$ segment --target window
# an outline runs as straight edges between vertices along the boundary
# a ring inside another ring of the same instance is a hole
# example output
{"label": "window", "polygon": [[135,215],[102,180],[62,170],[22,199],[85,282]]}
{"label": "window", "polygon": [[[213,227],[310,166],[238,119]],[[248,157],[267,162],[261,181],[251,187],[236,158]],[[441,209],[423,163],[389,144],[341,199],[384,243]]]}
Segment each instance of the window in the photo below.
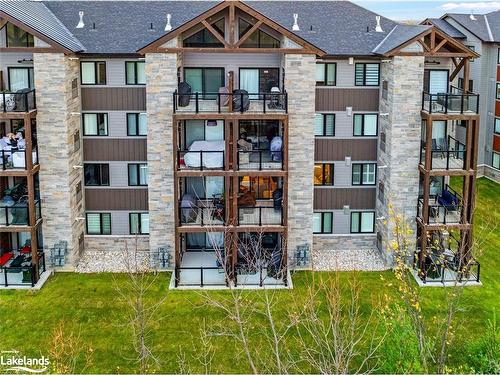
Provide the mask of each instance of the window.
{"label": "window", "polygon": [[145,71],[145,61],[128,61],[125,63],[126,69],[126,85],[142,85],[146,84]]}
{"label": "window", "polygon": [[129,216],[130,230],[130,234],[149,234],[149,214],[147,213],[130,213]]}
{"label": "window", "polygon": [[82,191],[82,185],[81,181],[79,182],[78,182],[75,188],[75,195],[77,203],[79,203],[82,199],[83,196]]}
{"label": "window", "polygon": [[352,185],[375,185],[376,175],[376,163],[368,163],[364,164],[352,164]]}
{"label": "window", "polygon": [[325,185],[333,185],[334,183],[334,164],[315,164],[314,169],[314,185],[318,186]]}
{"label": "window", "polygon": [[86,213],[86,222],[87,234],[92,235],[111,235],[111,213]]}
{"label": "window", "polygon": [[[466,47],[472,51],[476,52],[475,51],[475,46],[470,45],[466,45]],[[472,58],[468,61],[472,62],[476,59]]]}
{"label": "window", "polygon": [[6,29],[6,47],[34,47],[34,36],[21,29],[15,25],[7,22]]}
{"label": "window", "polygon": [[333,212],[313,212],[313,234],[323,234],[332,233],[333,227]]}
{"label": "window", "polygon": [[[220,48],[225,47],[208,29],[204,28],[183,40],[183,47],[201,47]],[[225,33],[225,21],[222,17],[221,19],[211,24],[211,25],[220,35],[224,37]]]}
{"label": "window", "polygon": [[497,169],[500,169],[500,153],[493,152],[492,161],[492,166]]}
{"label": "window", "polygon": [[147,117],[146,113],[127,113],[127,136],[147,136]]}
{"label": "window", "polygon": [[129,186],[148,186],[148,166],[144,162],[140,164],[128,164],[128,180]]}
{"label": "window", "polygon": [[496,99],[499,99],[500,101],[500,83],[497,83],[496,86]]}
{"label": "window", "polygon": [[424,69],[424,91],[433,94],[438,94],[447,93],[449,90],[449,71],[442,69]]}
{"label": "window", "polygon": [[78,129],[73,135],[74,152],[76,152],[80,149],[81,145],[80,138],[80,132]]}
{"label": "window", "polygon": [[387,99],[388,97],[388,81],[386,80],[385,79],[382,83],[382,97],[383,99]]}
{"label": "window", "polygon": [[[257,28],[239,47],[246,48],[280,48],[280,41],[263,31]],[[254,26],[246,21],[240,18],[239,21],[239,37],[240,39]]]}
{"label": "window", "polygon": [[243,194],[249,192],[250,192],[254,195],[256,199],[265,199],[267,200],[272,199],[274,192],[278,189],[283,188],[282,181],[279,177],[264,177],[244,176],[239,178],[239,193]]}
{"label": "window", "polygon": [[[225,86],[225,81],[224,68],[184,68],[184,79],[191,87],[193,93],[197,92],[202,93],[210,93],[214,94],[218,93],[220,87]],[[205,95],[203,99],[216,99],[218,95]]]}
{"label": "window", "polygon": [[495,118],[494,131],[495,134],[500,134],[500,118]]}
{"label": "window", "polygon": [[314,129],[315,131],[315,136],[335,136],[335,114],[316,114],[315,117]]}
{"label": "window", "polygon": [[356,63],[355,68],[355,86],[379,86],[379,75],[380,65],[377,63]]}
{"label": "window", "polygon": [[316,85],[321,86],[332,86],[336,85],[336,63],[317,63],[316,66]]}
{"label": "window", "polygon": [[[239,88],[246,91],[251,94],[260,93],[270,93],[273,87],[279,87],[279,68],[239,68]],[[255,95],[250,95],[250,98],[256,99],[259,97]],[[267,100],[269,100],[269,96],[266,96]]]}
{"label": "window", "polygon": [[106,62],[81,62],[81,81],[82,85],[106,85]]}
{"label": "window", "polygon": [[24,89],[29,88],[31,89],[34,88],[34,79],[33,68],[25,67],[18,68],[10,67],[9,66],[8,71],[9,90],[13,92]]}
{"label": "window", "polygon": [[84,136],[108,136],[108,113],[85,113],[82,117],[83,124]]}
{"label": "window", "polygon": [[351,212],[351,233],[374,233],[375,216],[375,212]]}
{"label": "window", "polygon": [[[458,78],[458,88],[463,89],[464,87],[464,82],[463,78]],[[473,92],[473,81],[471,78],[469,81],[469,86],[468,91]]]}
{"label": "window", "polygon": [[497,60],[497,64],[500,64],[500,48],[498,49]]}
{"label": "window", "polygon": [[378,120],[378,114],[354,114],[354,118],[353,135],[356,136],[377,136]]}
{"label": "window", "polygon": [[76,78],[74,78],[71,83],[72,95],[72,99],[78,98],[79,94],[78,89],[78,79]]}
{"label": "window", "polygon": [[84,164],[84,172],[85,186],[109,186],[109,164]]}

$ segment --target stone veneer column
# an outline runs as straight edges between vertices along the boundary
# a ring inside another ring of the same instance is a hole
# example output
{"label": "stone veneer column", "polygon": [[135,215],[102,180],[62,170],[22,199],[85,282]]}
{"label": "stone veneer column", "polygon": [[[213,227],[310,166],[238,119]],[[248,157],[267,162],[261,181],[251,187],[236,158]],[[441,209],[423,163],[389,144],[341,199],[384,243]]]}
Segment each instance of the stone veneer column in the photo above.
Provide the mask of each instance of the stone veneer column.
{"label": "stone veneer column", "polygon": [[313,180],[314,158],[314,125],[315,103],[315,71],[316,57],[312,55],[286,54],[284,58],[285,80],[285,88],[288,94],[289,131],[288,136],[289,147],[288,152],[288,232],[288,253],[290,265],[294,266],[294,257],[297,246],[308,245],[312,254],[313,238],[313,195],[314,191]]}
{"label": "stone veneer column", "polygon": [[85,211],[83,198],[77,201],[76,188],[79,183],[83,184],[83,168],[72,168],[83,164],[82,147],[75,147],[74,139],[76,133],[80,132],[80,97],[78,87],[74,91],[72,85],[75,79],[79,80],[79,63],[77,59],[73,60],[61,53],[34,53],[34,73],[36,93],[37,113],[37,137],[40,167],[39,173],[43,223],[42,228],[45,249],[49,249],[58,241],[68,241],[68,253],[65,268],[70,269],[75,266],[79,256],[78,238],[85,232],[85,221],[76,219],[84,216]]}
{"label": "stone veneer column", "polygon": [[150,225],[149,246],[151,251],[155,251],[160,247],[170,246],[172,256],[174,260],[175,248],[175,230],[174,213],[175,207],[173,161],[174,152],[173,147],[173,128],[172,124],[173,106],[173,94],[177,86],[177,53],[147,53],[146,58],[146,91],[148,128],[147,149],[148,161],[149,211]]}
{"label": "stone veneer column", "polygon": [[419,173],[418,169],[421,137],[421,109],[424,68],[424,57],[418,56],[406,57],[396,56],[389,62],[381,62],[381,83],[387,82],[387,88],[386,93],[382,93],[380,104],[380,113],[389,115],[380,115],[379,124],[379,133],[385,132],[385,152],[381,147],[381,142],[379,138],[378,163],[378,168],[379,181],[384,182],[384,201],[382,202],[377,188],[376,212],[378,217],[385,217],[386,220],[376,220],[376,229],[382,237],[382,245],[381,254],[388,264],[392,264],[392,256],[390,248],[393,228],[390,224],[388,206],[391,202],[397,214],[402,214],[410,224],[416,235],[416,227],[417,203],[419,191]]}

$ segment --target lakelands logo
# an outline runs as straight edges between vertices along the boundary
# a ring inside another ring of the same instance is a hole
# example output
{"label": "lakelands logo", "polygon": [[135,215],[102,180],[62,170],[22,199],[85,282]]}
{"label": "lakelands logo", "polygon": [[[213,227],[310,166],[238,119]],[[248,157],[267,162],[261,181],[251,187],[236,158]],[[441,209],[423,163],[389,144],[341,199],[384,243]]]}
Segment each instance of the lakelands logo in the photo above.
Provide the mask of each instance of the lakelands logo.
{"label": "lakelands logo", "polygon": [[49,359],[44,356],[43,355],[37,358],[30,357],[24,356],[19,355],[19,352],[15,350],[8,351],[0,351],[0,367],[2,371],[32,373],[43,373],[47,371],[47,368],[50,363]]}

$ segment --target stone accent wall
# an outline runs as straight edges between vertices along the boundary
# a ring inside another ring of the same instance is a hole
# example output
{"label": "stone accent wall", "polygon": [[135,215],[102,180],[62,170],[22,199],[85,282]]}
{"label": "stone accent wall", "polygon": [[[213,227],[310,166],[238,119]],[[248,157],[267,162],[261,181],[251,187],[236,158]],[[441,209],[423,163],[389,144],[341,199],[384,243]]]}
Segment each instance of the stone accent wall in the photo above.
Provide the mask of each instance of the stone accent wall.
{"label": "stone accent wall", "polygon": [[173,147],[173,129],[172,125],[173,105],[173,93],[177,86],[177,53],[151,53],[146,55],[146,95],[148,127],[147,149],[149,181],[149,209],[150,227],[149,246],[151,251],[155,251],[160,247],[170,246],[173,258],[175,255],[175,230],[174,213],[175,207],[173,161],[174,152]]}
{"label": "stone accent wall", "polygon": [[496,182],[500,183],[500,170],[498,170],[487,165],[483,165],[478,171],[478,175],[480,176],[484,176]]}
{"label": "stone accent wall", "polygon": [[77,218],[84,217],[85,208],[83,198],[77,201],[76,188],[79,183],[83,183],[83,168],[72,168],[83,164],[82,148],[75,147],[74,136],[76,132],[80,132],[81,125],[79,89],[72,90],[72,83],[75,78],[79,81],[79,60],[73,60],[60,53],[34,53],[34,72],[37,108],[37,131],[40,166],[40,194],[42,202],[43,232],[44,248],[49,249],[57,242],[63,240],[68,242],[68,254],[65,268],[71,269],[79,258],[78,239],[85,229],[85,221]]}
{"label": "stone accent wall", "polygon": [[[136,240],[135,236],[85,236],[85,251],[120,251],[124,250],[126,245],[128,251],[131,252],[135,250]],[[141,251],[145,251],[149,250],[149,236],[137,236],[137,250]]]}
{"label": "stone accent wall", "polygon": [[380,104],[380,113],[386,113],[386,116],[381,115],[379,121],[379,133],[386,132],[385,152],[379,146],[378,167],[379,181],[384,182],[384,200],[377,196],[376,205],[377,217],[385,217],[386,220],[376,220],[376,230],[382,235],[382,246],[381,253],[388,264],[392,264],[392,256],[389,248],[393,229],[390,224],[388,208],[391,203],[397,213],[404,215],[416,233],[416,224],[417,204],[419,189],[419,174],[418,169],[421,134],[421,97],[423,88],[424,56],[408,57],[396,56],[389,62],[381,62],[381,82],[387,81],[388,85],[387,94],[382,93]]}
{"label": "stone accent wall", "polygon": [[313,242],[314,252],[325,252],[335,250],[361,250],[365,249],[372,250],[376,248],[376,235],[372,234],[370,235],[348,236],[326,236],[314,235]]}
{"label": "stone accent wall", "polygon": [[304,55],[288,54],[284,56],[285,80],[285,88],[288,94],[289,128],[288,136],[289,146],[288,155],[289,159],[288,168],[288,239],[287,244],[290,263],[294,264],[292,260],[298,245],[308,245],[312,251],[313,239],[312,231],[313,225],[313,200],[314,136],[315,90],[315,67],[316,59],[314,55]]}

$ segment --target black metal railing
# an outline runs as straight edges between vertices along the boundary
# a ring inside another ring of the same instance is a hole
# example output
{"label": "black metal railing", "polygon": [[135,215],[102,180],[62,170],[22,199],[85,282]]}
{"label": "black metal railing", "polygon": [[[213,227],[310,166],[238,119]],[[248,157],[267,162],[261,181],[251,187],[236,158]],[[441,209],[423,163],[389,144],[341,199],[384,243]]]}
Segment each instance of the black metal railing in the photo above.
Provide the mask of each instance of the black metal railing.
{"label": "black metal railing", "polygon": [[[29,207],[28,202],[24,201],[20,202],[16,202],[12,204],[7,205],[6,206],[4,202],[0,207],[0,226],[25,226],[29,225]],[[41,217],[41,205],[39,200],[35,200],[35,221],[39,220]]]}
{"label": "black metal railing", "polygon": [[[433,139],[431,154],[431,162],[430,169],[457,170],[466,170],[466,157],[467,153],[465,149],[465,144],[462,143],[457,139],[449,135],[446,139]],[[425,166],[425,158],[427,150],[426,142],[421,141],[420,163]]]}
{"label": "black metal railing", "polygon": [[468,114],[466,113],[475,114],[479,113],[479,94],[471,92],[466,92],[454,86],[450,86],[449,92],[432,94],[425,91],[422,94],[422,109],[430,113],[437,113],[446,114],[451,113]]}
{"label": "black metal railing", "polygon": [[219,207],[213,206],[208,202],[205,206],[200,200],[197,206],[186,207],[182,207],[182,201],[179,201],[178,209],[179,211],[179,226],[223,226],[225,223],[225,209],[223,206]]}
{"label": "black metal railing", "polygon": [[[45,256],[43,251],[38,251],[38,267],[34,264],[32,262],[31,254],[19,254],[9,262],[9,265],[0,266],[0,284],[6,287],[11,286],[21,286],[30,285],[34,287],[37,279],[39,279],[42,273],[46,271]],[[23,265],[26,263],[31,263],[28,265]]]}
{"label": "black metal railing", "polygon": [[3,112],[28,112],[36,108],[36,104],[35,89],[24,89],[17,92],[0,92],[0,110]]}
{"label": "black metal railing", "polygon": [[284,154],[283,151],[257,150],[238,150],[237,158],[238,166],[239,170],[283,170],[284,168],[283,158]]}
{"label": "black metal railing", "polygon": [[278,225],[283,225],[283,212],[282,207],[238,207],[238,225],[251,225],[255,226]]}
{"label": "black metal railing", "polygon": [[223,170],[225,167],[225,151],[200,151],[178,150],[177,153],[177,160],[178,170],[184,170],[182,169],[193,170],[198,170],[202,171],[207,169],[214,170]]}
{"label": "black metal railing", "polygon": [[424,199],[419,197],[418,201],[417,216],[423,220],[425,224],[461,224],[461,219],[463,206],[461,202],[457,203],[451,202],[444,202],[440,199],[441,195],[437,195],[433,202],[429,201],[428,208],[428,218],[423,217],[423,211]]}
{"label": "black metal railing", "polygon": [[[223,267],[211,266],[212,267],[203,266],[198,267],[175,267],[175,287],[183,286],[192,287],[219,286],[229,286],[225,271]],[[205,274],[208,272],[216,272],[218,277],[209,277]],[[183,277],[183,271],[189,275],[187,277]]]}
{"label": "black metal railing", "polygon": [[242,113],[246,112],[263,113],[271,112],[288,113],[288,97],[286,92],[266,93],[244,93],[240,92],[226,93],[212,93],[208,92],[204,93],[195,92],[195,93],[184,94],[180,93],[176,90],[173,94],[173,109],[174,113],[180,112],[209,113],[222,113],[229,112],[229,108],[232,107],[232,112],[238,112]]}
{"label": "black metal railing", "polygon": [[415,267],[421,267],[417,270],[418,277],[425,283],[450,283],[473,282],[479,282],[480,278],[480,263],[473,257],[468,257],[460,256],[460,241],[450,234],[447,247],[438,249],[432,248],[424,255],[423,264],[419,264],[420,247],[416,248],[414,262]]}
{"label": "black metal railing", "polygon": [[[0,159],[1,169],[3,170],[20,169],[24,170],[28,169],[26,149],[12,149],[10,150],[0,150]],[[32,153],[32,164],[37,166],[38,162],[38,146],[34,146]]]}
{"label": "black metal railing", "polygon": [[236,265],[234,277],[234,285],[236,286],[240,285],[247,286],[262,287],[266,285],[271,285],[275,286],[278,285],[287,286],[287,274],[286,265],[278,263],[274,266],[268,265],[250,265],[240,264]]}

